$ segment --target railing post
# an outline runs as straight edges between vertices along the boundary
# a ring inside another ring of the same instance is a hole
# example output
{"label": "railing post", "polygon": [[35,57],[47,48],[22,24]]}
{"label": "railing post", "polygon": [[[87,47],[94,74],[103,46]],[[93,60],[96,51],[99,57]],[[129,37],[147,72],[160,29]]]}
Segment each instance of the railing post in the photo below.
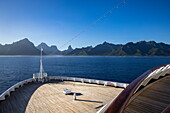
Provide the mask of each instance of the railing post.
{"label": "railing post", "polygon": [[81,79],[82,83],[84,83],[84,79]]}

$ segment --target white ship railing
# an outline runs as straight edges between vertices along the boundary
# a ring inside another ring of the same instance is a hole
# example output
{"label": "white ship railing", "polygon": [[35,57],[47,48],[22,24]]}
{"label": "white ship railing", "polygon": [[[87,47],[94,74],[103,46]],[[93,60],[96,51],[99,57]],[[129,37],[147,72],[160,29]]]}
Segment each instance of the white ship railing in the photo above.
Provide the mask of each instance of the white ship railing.
{"label": "white ship railing", "polygon": [[[50,76],[48,77],[47,77],[49,81],[55,80],[68,81],[80,82],[85,83],[95,84],[107,86],[111,86],[116,87],[125,88],[130,84],[124,83],[114,82],[110,81],[98,80],[94,79],[80,78],[70,77],[54,76]],[[16,90],[17,88],[21,87],[25,84],[29,83],[30,82],[35,82],[36,80],[36,76],[34,76],[34,78],[27,79],[20,82],[12,86],[3,93],[0,95],[0,101],[3,100],[5,100],[6,96],[10,96],[10,94],[11,92]]]}
{"label": "white ship railing", "polygon": [[[35,73],[34,75],[33,73],[33,78],[40,78],[41,73]],[[42,77],[47,77],[47,73],[42,73]]]}
{"label": "white ship railing", "polygon": [[33,82],[35,80],[32,78],[24,80],[20,82],[19,82],[12,86],[0,95],[0,102],[1,100],[5,100],[6,95],[7,96],[10,96],[10,93],[14,91],[18,88],[24,86],[22,85],[26,84],[30,82]]}
{"label": "white ship railing", "polygon": [[79,82],[86,83],[95,84],[107,86],[113,86],[116,87],[125,88],[130,84],[124,83],[115,82],[109,81],[99,80],[93,79],[81,78],[69,77],[55,76],[49,76],[48,79],[50,80],[54,80],[69,81]]}

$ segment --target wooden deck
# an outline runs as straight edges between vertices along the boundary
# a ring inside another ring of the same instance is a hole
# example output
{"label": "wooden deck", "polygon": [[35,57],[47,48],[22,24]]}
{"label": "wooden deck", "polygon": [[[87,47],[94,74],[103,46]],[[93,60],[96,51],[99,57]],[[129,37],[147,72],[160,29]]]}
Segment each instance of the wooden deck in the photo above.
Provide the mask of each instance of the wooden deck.
{"label": "wooden deck", "polygon": [[[111,86],[105,86],[93,84],[88,84],[84,83],[74,82],[64,81],[66,82],[54,82],[43,84],[30,83],[20,88],[14,92],[4,101],[0,102],[0,113],[25,113],[23,112],[30,113],[74,113],[72,112],[81,113],[79,112],[86,113],[93,113],[99,110],[100,108],[111,100],[119,94],[123,89],[119,88],[109,87]],[[77,100],[73,100],[73,95],[64,95],[62,92],[63,88],[71,89],[71,91],[76,93],[80,95],[77,96]]]}
{"label": "wooden deck", "polygon": [[167,76],[159,80],[152,83],[146,87],[141,91],[136,94],[133,100],[131,100],[131,101],[125,109],[124,113],[160,113],[170,105],[170,75]]}

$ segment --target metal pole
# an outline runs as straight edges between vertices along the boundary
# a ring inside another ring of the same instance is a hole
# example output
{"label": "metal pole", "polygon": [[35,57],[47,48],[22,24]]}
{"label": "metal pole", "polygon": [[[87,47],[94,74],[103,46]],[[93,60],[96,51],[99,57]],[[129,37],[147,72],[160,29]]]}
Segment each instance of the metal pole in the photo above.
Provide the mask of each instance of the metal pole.
{"label": "metal pole", "polygon": [[42,79],[42,53],[43,49],[41,47],[41,51],[40,62],[40,79]]}
{"label": "metal pole", "polygon": [[74,93],[73,96],[73,100],[76,100],[76,93]]}

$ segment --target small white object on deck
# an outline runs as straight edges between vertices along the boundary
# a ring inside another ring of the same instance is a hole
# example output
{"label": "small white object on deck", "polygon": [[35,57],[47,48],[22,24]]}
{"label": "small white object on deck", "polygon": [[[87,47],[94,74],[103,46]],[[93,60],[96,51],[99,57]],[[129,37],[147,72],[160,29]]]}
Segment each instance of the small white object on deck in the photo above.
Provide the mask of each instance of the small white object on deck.
{"label": "small white object on deck", "polygon": [[73,100],[76,100],[76,93],[74,93],[73,96]]}
{"label": "small white object on deck", "polygon": [[72,93],[70,92],[72,91],[68,89],[64,89],[63,92],[65,95]]}

